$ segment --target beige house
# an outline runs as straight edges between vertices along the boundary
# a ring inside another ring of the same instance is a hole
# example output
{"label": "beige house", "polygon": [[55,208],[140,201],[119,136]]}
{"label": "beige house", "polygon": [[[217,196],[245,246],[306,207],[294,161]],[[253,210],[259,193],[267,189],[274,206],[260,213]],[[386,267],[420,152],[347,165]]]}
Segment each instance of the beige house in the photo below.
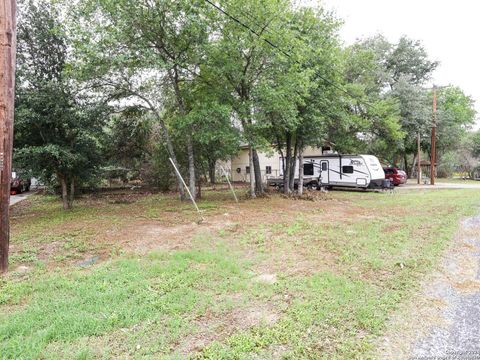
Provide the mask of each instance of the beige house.
{"label": "beige house", "polygon": [[[249,182],[250,180],[249,151],[248,146],[242,146],[237,156],[233,158],[227,163],[221,164],[226,170],[226,171],[231,173],[233,181],[238,182]],[[281,176],[282,162],[280,153],[272,147],[271,151],[265,152],[258,152],[259,159],[261,170],[262,178],[264,182],[270,177],[277,177]],[[307,147],[303,153],[305,157],[312,156],[318,156],[330,150],[330,147],[321,148]]]}

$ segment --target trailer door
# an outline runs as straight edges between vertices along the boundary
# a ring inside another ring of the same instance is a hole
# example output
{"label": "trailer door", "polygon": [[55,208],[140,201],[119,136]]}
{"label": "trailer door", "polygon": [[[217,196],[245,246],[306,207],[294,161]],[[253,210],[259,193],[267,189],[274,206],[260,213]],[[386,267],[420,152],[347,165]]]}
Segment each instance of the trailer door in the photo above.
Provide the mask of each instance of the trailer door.
{"label": "trailer door", "polygon": [[329,184],[329,162],[326,160],[322,160],[320,163],[320,183],[323,184]]}

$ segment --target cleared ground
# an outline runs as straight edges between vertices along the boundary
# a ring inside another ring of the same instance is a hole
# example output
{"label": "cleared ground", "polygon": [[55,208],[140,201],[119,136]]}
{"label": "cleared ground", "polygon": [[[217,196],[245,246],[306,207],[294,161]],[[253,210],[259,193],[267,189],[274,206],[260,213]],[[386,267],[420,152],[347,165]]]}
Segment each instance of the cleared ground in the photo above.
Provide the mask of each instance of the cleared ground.
{"label": "cleared ground", "polygon": [[276,194],[264,199],[244,200],[237,206],[226,191],[206,191],[200,205],[205,220],[200,219],[189,203],[181,203],[172,195],[127,192],[98,194],[81,198],[73,211],[64,213],[57,198],[35,195],[13,207],[12,273],[0,282],[0,347],[4,358],[210,358],[217,359],[312,358],[349,358],[374,356],[376,339],[384,333],[386,321],[413,292],[424,275],[433,268],[457,228],[461,218],[475,214],[480,198],[479,189],[432,191],[404,191],[394,193],[332,192],[326,195],[316,192],[309,201],[289,199]]}

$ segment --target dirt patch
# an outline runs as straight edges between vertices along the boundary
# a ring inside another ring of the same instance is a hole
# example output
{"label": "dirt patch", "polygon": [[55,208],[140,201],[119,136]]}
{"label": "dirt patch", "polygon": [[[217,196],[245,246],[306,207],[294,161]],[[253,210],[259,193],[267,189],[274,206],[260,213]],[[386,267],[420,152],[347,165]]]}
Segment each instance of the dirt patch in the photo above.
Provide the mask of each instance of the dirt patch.
{"label": "dirt patch", "polygon": [[247,306],[239,306],[225,313],[219,314],[208,313],[193,322],[192,327],[196,329],[195,333],[189,336],[183,338],[181,342],[175,347],[174,353],[178,354],[183,358],[193,355],[200,352],[207,346],[214,341],[221,341],[233,334],[239,331],[243,331],[253,327],[261,325],[272,326],[279,320],[280,316],[275,310],[272,305],[264,303],[251,303]]}
{"label": "dirt patch", "polygon": [[[198,222],[198,216],[189,203],[180,202],[175,195],[156,195],[149,192],[122,190],[84,196],[76,202],[76,210],[75,221],[62,221],[63,214],[59,214],[60,204],[51,201],[46,205],[40,196],[34,196],[15,206],[12,215],[15,231],[22,231],[22,224],[31,218],[34,223],[43,226],[28,234],[28,245],[36,250],[37,259],[50,268],[62,265],[74,266],[80,260],[96,256],[103,260],[125,252],[145,254],[152,250],[171,251],[192,249],[197,238],[208,237],[212,242],[206,246],[214,246],[217,240],[225,242],[232,249],[241,249],[247,258],[256,258],[259,253],[274,253],[255,270],[261,273],[307,274],[333,264],[328,253],[311,254],[301,243],[290,245],[291,240],[277,235],[279,231],[300,219],[302,228],[310,222],[325,223],[351,222],[364,216],[374,216],[373,211],[355,206],[345,206],[348,201],[335,199],[329,194],[312,192],[320,201],[313,204],[307,201],[291,201],[278,194],[272,194],[265,198],[248,200],[241,200],[238,204],[233,202],[228,192],[205,192],[206,199],[200,201],[205,222]],[[242,243],[242,234],[263,225],[263,237],[250,243]],[[23,251],[23,243],[16,243],[12,249],[12,253]],[[60,222],[50,225],[46,220],[51,216]],[[321,233],[317,240],[309,238],[310,242],[321,241]]]}
{"label": "dirt patch", "polygon": [[168,251],[185,249],[191,247],[191,234],[198,230],[198,225],[194,223],[190,224],[174,226],[163,226],[156,223],[137,223],[124,228],[119,232],[115,234],[115,237],[122,248],[142,254],[144,254],[154,249]]}
{"label": "dirt patch", "polygon": [[264,274],[259,275],[253,279],[256,282],[270,284],[275,284],[277,281],[277,275],[275,274],[264,273]]}

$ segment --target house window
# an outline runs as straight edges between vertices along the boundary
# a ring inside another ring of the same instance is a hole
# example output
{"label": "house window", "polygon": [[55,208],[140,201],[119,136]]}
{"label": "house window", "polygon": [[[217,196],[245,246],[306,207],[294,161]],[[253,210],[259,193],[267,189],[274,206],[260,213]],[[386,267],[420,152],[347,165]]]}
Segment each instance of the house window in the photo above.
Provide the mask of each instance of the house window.
{"label": "house window", "polygon": [[250,168],[248,165],[246,168],[246,174],[250,174]]}
{"label": "house window", "polygon": [[312,163],[306,163],[308,164],[304,164],[304,175],[310,176],[314,175],[314,164]]}
{"label": "house window", "polygon": [[266,166],[266,174],[271,174],[272,173],[272,169],[271,166]]}
{"label": "house window", "polygon": [[342,173],[348,174],[352,174],[354,173],[354,169],[353,166],[343,166],[342,169]]}

